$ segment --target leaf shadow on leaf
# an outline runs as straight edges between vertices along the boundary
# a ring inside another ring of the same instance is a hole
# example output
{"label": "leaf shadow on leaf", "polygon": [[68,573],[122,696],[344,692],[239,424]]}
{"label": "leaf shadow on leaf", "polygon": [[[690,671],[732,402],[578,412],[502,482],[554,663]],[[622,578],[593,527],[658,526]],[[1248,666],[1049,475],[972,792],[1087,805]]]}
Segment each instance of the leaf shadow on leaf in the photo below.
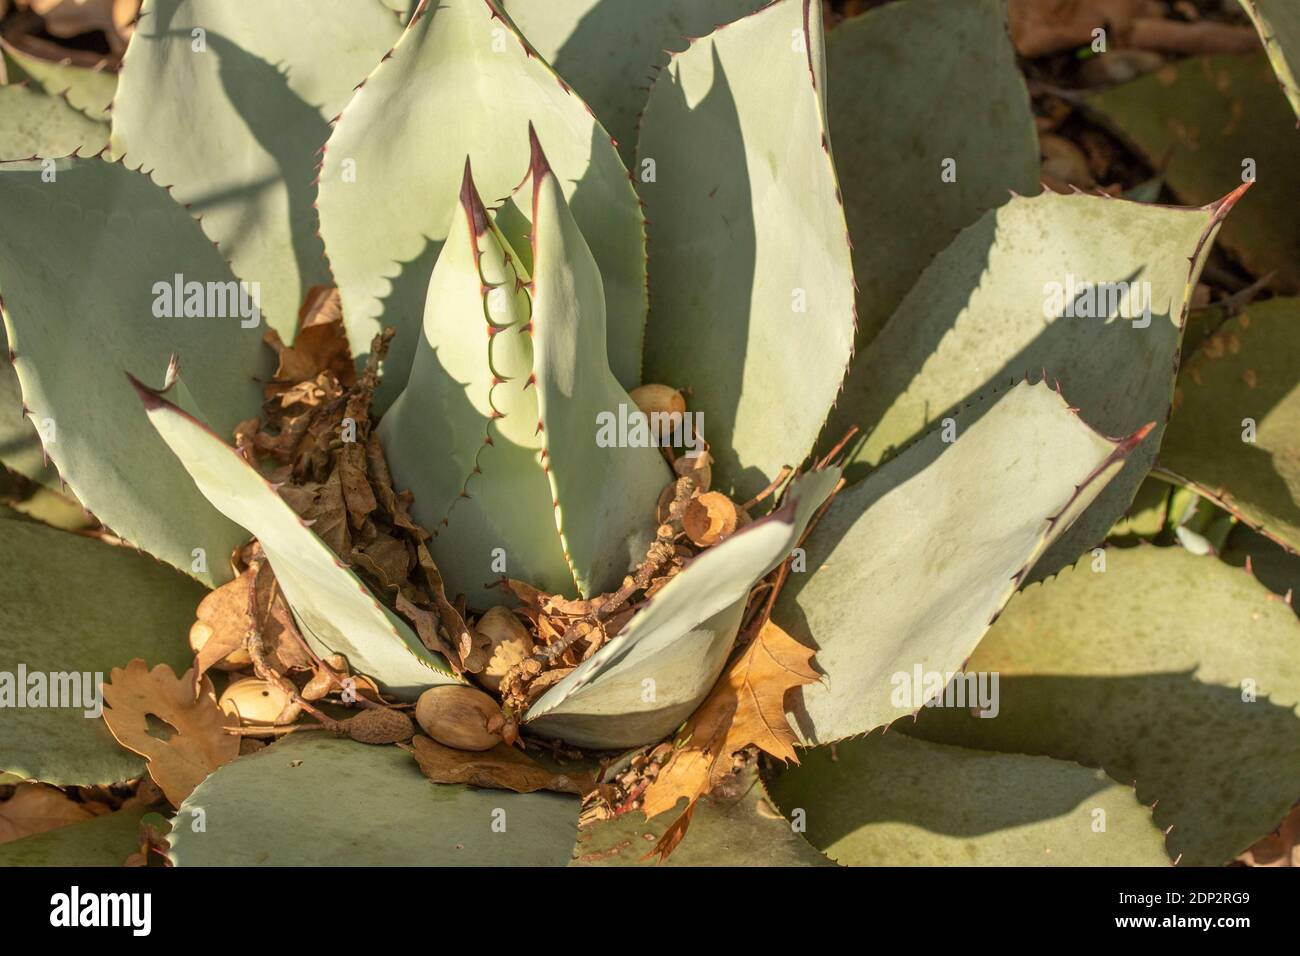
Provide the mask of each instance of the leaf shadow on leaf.
{"label": "leaf shadow on leaf", "polygon": [[1292,608],[1300,616],[1300,604],[1295,603],[1296,592],[1300,592],[1300,556],[1288,551],[1278,544],[1244,525],[1238,525],[1231,533],[1219,558],[1234,567],[1243,567],[1250,560],[1252,573],[1257,580],[1277,596],[1284,599],[1288,593],[1292,593]]}
{"label": "leaf shadow on leaf", "polygon": [[623,0],[596,0],[582,15],[553,58],[552,67],[578,90],[616,139],[625,162],[632,162],[639,111],[630,107],[628,83],[635,83],[644,101],[644,90],[655,72],[668,62],[669,53],[687,49],[687,37],[708,33],[716,24],[727,23],[762,6],[765,0],[731,0],[719,9],[702,3],[698,14],[691,3],[667,5],[661,2],[628,4]]}
{"label": "leaf shadow on leaf", "polygon": [[[850,485],[915,443],[921,435],[937,426],[946,417],[955,416],[959,432],[980,419],[993,404],[979,399],[1026,377],[1058,385],[1067,401],[1078,405],[1079,416],[1097,432],[1112,438],[1125,437],[1152,419],[1159,422],[1156,433],[1147,438],[1142,451],[1133,454],[1085,513],[1039,560],[1026,580],[1038,580],[1073,562],[1080,553],[1101,541],[1112,520],[1089,532],[1086,527],[1092,514],[1120,515],[1125,511],[1150,466],[1164,429],[1163,416],[1142,414],[1142,402],[1154,379],[1164,371],[1164,356],[1177,356],[1182,328],[1172,320],[1172,302],[1161,310],[1152,302],[1150,326],[1130,329],[1128,320],[1114,313],[1106,318],[1066,318],[1065,311],[1048,321],[1036,310],[1033,316],[1045,325],[1033,339],[957,401],[945,408],[925,408],[926,423],[913,434],[882,451],[880,463],[874,466],[863,460],[852,461],[844,471]],[[925,373],[925,362],[941,351],[963,309],[981,286],[996,237],[994,216],[987,216],[961,234],[953,247],[963,246],[962,254],[949,260],[970,263],[937,294],[925,299],[925,314],[934,317],[922,324],[910,323],[903,340],[891,327],[914,314],[904,305],[854,366],[880,373],[856,378],[871,380],[857,395],[843,397],[822,436],[822,444],[851,423],[863,428],[863,444],[890,410]],[[1116,355],[1132,349],[1104,347],[1102,336],[1132,336],[1148,358],[1118,366]],[[1142,283],[1144,270],[1138,269],[1126,275],[1089,277],[1092,282]],[[1110,401],[1088,401],[1097,394],[1097,383],[1105,383]]]}
{"label": "leaf shadow on leaf", "polygon": [[[287,67],[267,62],[216,31],[207,31],[205,41],[210,48],[206,55],[217,57],[220,80],[229,102],[243,120],[250,134],[277,165],[279,176],[215,189],[188,204],[194,213],[229,205],[244,210],[244,219],[255,217],[257,195],[281,181],[288,200],[288,218],[301,295],[313,285],[330,282],[315,204],[315,184],[318,152],[299,149],[298,144],[308,141],[322,147],[330,135],[330,125],[321,117],[319,107],[306,102],[291,88]],[[155,28],[145,36],[156,43],[172,39],[187,46],[191,41],[190,30],[171,28],[171,18],[181,9],[179,5],[158,4],[141,23],[147,28],[152,20]],[[238,236],[246,222],[237,223],[230,234]]]}
{"label": "leaf shadow on leaf", "polygon": [[[710,168],[726,172],[714,183],[701,182],[690,185],[691,193],[707,190],[706,201],[674,213],[673,232],[650,225],[650,313],[645,360],[646,378],[705,393],[704,430],[714,457],[715,484],[730,485],[747,495],[766,485],[769,479],[758,467],[742,467],[733,440],[738,409],[745,384],[744,377],[756,281],[757,234],[742,124],[724,65],[715,46],[712,59],[713,85],[693,108],[687,105],[685,92],[670,72],[657,79],[663,90],[662,110],[690,117],[685,128],[708,131],[708,143],[690,142],[693,137],[683,136],[670,144],[675,152],[706,148],[711,152]],[[675,299],[687,294],[701,331],[692,342],[670,333],[681,328],[681,317],[668,317],[660,334],[655,335],[654,243],[692,250],[698,264],[709,263],[713,271],[691,291],[674,290]],[[709,382],[683,382],[674,380],[678,352],[702,348],[717,358]],[[674,169],[699,169],[697,165],[661,151],[656,158],[662,189],[673,188]],[[728,241],[723,249],[699,240],[723,233],[711,221],[722,206],[743,211],[738,218],[724,219]],[[789,294],[781,290],[765,290],[770,295]],[[713,200],[721,195],[723,202],[714,207]]]}
{"label": "leaf shadow on leaf", "polygon": [[1243,702],[1241,689],[1202,683],[1193,670],[1177,673],[1154,673],[1118,677],[1000,676],[998,716],[990,719],[977,717],[965,709],[923,708],[914,724],[895,725],[907,734],[935,742],[1004,752],[1045,755],[1103,769],[1118,782],[1136,785],[1139,802],[1154,807],[1155,823],[1163,829],[1173,827],[1167,838],[1168,855],[1183,865],[1218,866],[1230,860],[1279,823],[1300,794],[1300,718],[1293,708],[1275,704],[1263,696],[1254,702]]}
{"label": "leaf shadow on leaf", "polygon": [[[383,363],[380,384],[373,398],[374,413],[381,414],[391,406],[406,385],[419,343],[423,335],[422,324],[429,279],[444,243],[424,235],[424,243],[419,253],[407,261],[396,263],[397,270],[388,283],[388,294],[382,298],[379,313],[383,318],[383,324],[396,330]],[[348,342],[359,369],[363,369],[369,357],[371,342]]]}
{"label": "leaf shadow on leaf", "polygon": [[[800,767],[787,769],[768,786],[787,816],[799,809],[806,810],[809,842],[836,857],[834,845],[875,824],[904,824],[926,833],[968,839],[1020,828],[1068,816],[1111,785],[1103,775],[1082,773],[1065,763],[1055,767],[1051,787],[1015,789],[987,753],[956,751],[958,773],[934,774],[934,764],[921,758],[925,753],[891,731],[838,743],[833,755],[827,746],[802,753]],[[794,805],[801,793],[810,801],[816,793],[816,807]],[[897,866],[900,859],[880,860]]]}

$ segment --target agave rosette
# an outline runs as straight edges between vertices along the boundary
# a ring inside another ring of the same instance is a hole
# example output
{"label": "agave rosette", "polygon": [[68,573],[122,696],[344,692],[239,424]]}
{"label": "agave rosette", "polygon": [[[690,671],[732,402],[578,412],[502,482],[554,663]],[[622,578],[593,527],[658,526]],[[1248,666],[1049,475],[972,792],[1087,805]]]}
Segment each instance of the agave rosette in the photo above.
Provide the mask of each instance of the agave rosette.
{"label": "agave rosette", "polygon": [[[0,94],[0,108],[26,118],[0,147],[0,289],[9,355],[3,463],[33,480],[67,487],[121,542],[90,539],[4,515],[0,667],[106,672],[135,658],[187,667],[184,635],[200,597],[231,579],[225,556],[255,537],[312,651],[341,655],[395,702],[469,679],[359,577],[228,439],[257,410],[273,368],[266,328],[290,341],[309,290],[334,283],[358,368],[382,329],[395,329],[374,400],[377,434],[450,594],[484,611],[503,572],[553,594],[583,600],[617,589],[655,536],[655,503],[674,476],[658,449],[598,443],[594,423],[645,381],[683,387],[706,426],[715,486],[741,502],[797,469],[768,511],[692,559],[601,646],[518,715],[521,732],[599,754],[668,741],[713,689],[733,652],[755,586],[784,565],[771,620],[814,652],[821,679],[788,692],[783,718],[804,750],[767,793],[750,777],[739,800],[702,804],[674,861],[823,863],[801,834],[841,862],[1111,863],[1224,862],[1276,825],[1300,793],[1300,652],[1294,613],[1247,574],[1152,546],[1125,553],[1098,548],[1153,466],[1170,416],[1191,292],[1219,227],[1245,189],[1186,208],[1038,191],[1035,129],[998,0],[904,0],[824,31],[810,0],[638,0],[439,0],[402,15],[377,0],[145,0],[107,115],[76,68]],[[576,796],[428,783],[405,751],[301,732],[214,770],[177,808],[169,851],[176,864],[331,863],[346,845],[349,863],[542,864],[609,859],[625,821],[604,822],[578,840]],[[66,787],[139,777],[145,762],[80,714],[19,710],[0,727],[0,768]],[[937,711],[907,733],[869,734],[916,714],[974,654],[972,669],[1008,674],[994,719]],[[203,289],[257,285],[256,312],[215,315],[183,291],[196,281]],[[1229,739],[1269,757],[1240,775],[1241,756],[1191,760]],[[1099,717],[1123,682],[1128,726]],[[866,432],[845,457],[824,456],[852,425]],[[1089,314],[1078,289],[1125,289]],[[1223,788],[1211,811],[1193,799],[1209,778]],[[1070,307],[1043,307],[1050,284],[1069,289]],[[638,42],[612,57],[631,15]],[[1053,717],[1051,685],[1071,703]],[[175,277],[172,315],[158,312]]]}

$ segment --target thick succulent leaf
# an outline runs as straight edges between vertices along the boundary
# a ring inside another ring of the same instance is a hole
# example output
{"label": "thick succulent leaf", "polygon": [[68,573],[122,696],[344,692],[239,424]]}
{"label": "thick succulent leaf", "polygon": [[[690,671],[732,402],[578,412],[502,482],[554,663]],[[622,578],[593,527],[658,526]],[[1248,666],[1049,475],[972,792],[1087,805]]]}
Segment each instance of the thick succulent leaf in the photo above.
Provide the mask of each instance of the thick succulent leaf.
{"label": "thick succulent leaf", "polygon": [[1166,183],[1180,201],[1196,204],[1210,202],[1228,186],[1253,173],[1257,182],[1224,225],[1219,241],[1256,275],[1275,271],[1275,288],[1289,293],[1300,291],[1300,235],[1293,212],[1300,202],[1300,165],[1294,160],[1300,139],[1291,110],[1263,56],[1184,59],[1150,75],[1091,97],[1087,102],[1096,114],[1163,172]]}
{"label": "thick succulent leaf", "polygon": [[0,867],[122,867],[130,855],[139,850],[139,826],[141,815],[139,811],[122,810],[5,843],[0,844]]}
{"label": "thick succulent leaf", "polygon": [[635,147],[636,124],[655,72],[668,63],[670,53],[684,51],[690,39],[760,8],[767,0],[613,0],[504,0],[504,9],[527,40],[554,69],[583,96],[613,136],[623,156],[630,161]]}
{"label": "thick succulent leaf", "polygon": [[[123,370],[140,375],[161,373],[174,352],[191,358],[185,384],[215,430],[226,434],[259,408],[262,393],[254,378],[269,375],[269,357],[258,328],[243,328],[240,316],[198,315],[157,318],[177,274],[187,283],[206,283],[209,290],[236,288],[230,269],[190,216],[145,175],[99,159],[59,161],[51,183],[39,162],[0,165],[0,208],[7,220],[26,223],[24,229],[0,231],[0,292],[7,335],[19,381],[34,422],[54,427],[44,445],[59,472],[82,503],[120,536],[209,584],[229,579],[227,556],[247,536],[208,505],[143,417]],[[206,570],[196,563],[194,548],[206,548]]]}
{"label": "thick succulent leaf", "polygon": [[777,603],[773,618],[793,636],[816,648],[816,662],[826,676],[823,682],[799,688],[786,697],[792,723],[806,743],[825,743],[874,729],[915,711],[922,700],[895,700],[895,674],[958,670],[1041,553],[1084,511],[1121,468],[1144,432],[1118,443],[1096,434],[1047,386],[1022,383],[998,399],[987,412],[969,407],[954,419],[958,438],[947,445],[943,429],[932,433],[836,499],[806,541],[807,572],[792,574]]}
{"label": "thick succulent leaf", "polygon": [[573,593],[576,587],[556,524],[554,498],[540,457],[544,438],[538,430],[538,390],[532,383],[534,338],[526,332],[532,311],[520,257],[483,209],[467,165],[456,215],[430,280],[421,335],[406,385],[378,426],[396,485],[414,493],[413,516],[436,535],[429,544],[451,594],[464,593],[474,609],[497,603],[499,593],[485,590],[505,573],[555,593]]}
{"label": "thick succulent leaf", "polygon": [[576,835],[578,800],[548,791],[525,794],[428,782],[410,755],[395,746],[369,746],[322,734],[300,733],[226,765],[207,778],[183,804],[172,824],[170,857],[179,866],[560,866],[567,864]]}
{"label": "thick succulent leaf", "polygon": [[775,809],[753,769],[746,769],[724,789],[720,788],[695,804],[686,838],[661,864],[651,851],[678,815],[665,812],[648,821],[639,810],[580,830],[571,866],[587,866],[752,867],[835,866],[831,861],[807,842]]}
{"label": "thick succulent leaf", "polygon": [[113,151],[132,166],[149,168],[161,182],[172,184],[175,196],[201,218],[204,229],[226,254],[240,278],[260,284],[261,305],[269,324],[289,340],[295,332],[297,312],[310,286],[331,282],[317,228],[312,182],[319,152],[329,135],[329,121],[343,109],[357,85],[400,36],[400,26],[392,13],[374,0],[148,0],[124,58],[119,91],[113,107]]}
{"label": "thick succulent leaf", "polygon": [[1242,6],[1250,17],[1260,35],[1275,73],[1294,111],[1300,117],[1300,8],[1290,0],[1240,0]]}
{"label": "thick succulent leaf", "polygon": [[[1033,198],[1017,197],[965,230],[932,263],[861,359],[840,403],[870,435],[857,453],[862,464],[849,475],[875,464],[990,385],[1031,374],[1057,381],[1085,420],[1104,435],[1126,435],[1154,420],[1158,428],[1088,513],[1043,558],[1034,574],[1051,573],[1097,543],[1127,508],[1153,460],[1170,406],[1181,332],[1189,296],[1218,221],[1231,208],[1233,196],[1216,206],[1199,209],[1165,208],[1089,196],[1047,193]],[[1151,318],[1128,319],[1149,301]],[[1091,299],[1099,317],[1083,317]],[[1075,295],[1088,283],[1096,295]]]}
{"label": "thick succulent leaf", "polygon": [[65,96],[67,102],[90,118],[106,125],[109,119],[108,113],[117,85],[117,73],[104,68],[94,69],[75,65],[69,60],[59,61],[44,59],[27,52],[0,38],[0,46],[10,85],[25,80],[35,84],[46,93]]}
{"label": "thick succulent leaf", "polygon": [[[48,688],[45,703],[53,703],[55,689],[63,706],[20,706],[10,699],[0,722],[0,768],[57,785],[107,784],[140,775],[145,767],[143,759],[119,746],[98,715],[99,684],[113,668],[141,656],[151,665],[166,663],[182,673],[191,657],[186,638],[197,605],[207,591],[200,584],[136,551],[21,520],[0,520],[0,670],[17,682],[20,667]],[[12,685],[0,693],[23,693]]]}
{"label": "thick succulent leaf", "polygon": [[[645,380],[692,388],[693,407],[704,414],[703,430],[713,446],[715,483],[746,498],[766,485],[784,465],[799,466],[811,449],[839,387],[853,347],[853,278],[846,228],[825,124],[821,16],[806,0],[781,0],[694,43],[657,76],[641,121],[638,161],[654,258],[650,276],[653,313],[646,335]],[[645,171],[652,160],[656,173],[650,182]]]}
{"label": "thick succulent leaf", "polygon": [[108,144],[108,129],[105,124],[92,120],[69,104],[62,96],[49,94],[31,86],[8,85],[0,87],[0,161],[26,159],[37,156],[61,157],[77,152],[86,157],[96,154]]}
{"label": "thick succulent leaf", "polygon": [[611,371],[606,356],[606,311],[599,268],[569,208],[559,182],[533,138],[532,332],[540,436],[544,443],[544,462],[555,502],[554,515],[579,592],[588,596],[618,588],[625,574],[643,558],[654,533],[654,513],[659,494],[672,476],[658,448],[646,445],[606,443],[592,427],[604,419],[618,419],[638,409]]}
{"label": "thick succulent leaf", "polygon": [[[16,374],[7,360],[0,360],[0,464],[48,487],[58,487],[57,471],[45,461],[38,431],[24,413],[21,388]],[[0,349],[7,358],[8,341],[2,323],[0,323]]]}
{"label": "thick succulent leaf", "polygon": [[1103,572],[1090,556],[1043,584],[1031,586],[1015,598],[969,662],[968,671],[999,673],[999,711],[995,719],[981,719],[953,708],[925,710],[915,730],[928,738],[969,746],[1053,756],[1103,768],[1117,780],[1136,783],[1139,800],[1155,806],[1155,823],[1169,829],[1169,854],[1186,865],[1220,866],[1277,825],[1300,795],[1300,628],[1294,612],[1243,571],[1181,549],[1147,546],[1106,550]]}
{"label": "thick succulent leaf", "polygon": [[815,749],[801,756],[800,765],[787,767],[770,787],[774,798],[789,817],[800,810],[809,840],[840,864],[862,866],[1161,866],[1170,864],[1150,809],[1140,804],[1132,788],[1109,780],[1103,772],[1044,757],[991,753],[935,744],[892,733]]}
{"label": "thick succulent leaf", "polygon": [[740,625],[748,595],[754,584],[791,554],[816,510],[824,503],[840,478],[836,467],[808,473],[790,486],[780,508],[697,557],[632,618],[624,630],[543,695],[524,716],[536,732],[582,746],[606,749],[635,746],[663,738],[691,714],[713,685],[726,662]]}
{"label": "thick succulent leaf", "polygon": [[1159,464],[1252,525],[1300,552],[1300,364],[1300,298],[1278,298],[1251,305],[1222,325],[1180,371],[1173,416],[1160,451]]}
{"label": "thick succulent leaf", "polygon": [[219,511],[259,540],[305,638],[321,656],[344,653],[351,668],[375,679],[391,694],[412,700],[427,686],[455,682],[443,657],[426,649],[406,624],[385,608],[245,459],[194,418],[154,392],[136,384],[151,423],[205,497]]}
{"label": "thick succulent leaf", "polygon": [[963,228],[1008,199],[1010,190],[1029,195],[1038,192],[1039,158],[1037,135],[1028,97],[1006,29],[1006,0],[910,0],[892,3],[843,22],[827,35],[828,105],[850,234],[854,238],[853,265],[857,283],[857,351],[861,351],[879,331],[928,263]]}
{"label": "thick succulent leaf", "polygon": [[386,360],[380,406],[390,403],[404,385],[418,338],[418,325],[430,267],[447,236],[467,155],[472,160],[480,192],[491,200],[507,196],[525,175],[529,121],[534,124],[601,269],[609,317],[610,365],[625,388],[638,384],[646,304],[644,226],[637,198],[615,146],[585,105],[536,55],[531,54],[492,0],[441,0],[423,5],[390,54],[367,78],[339,119],[328,143],[321,172],[318,205],[330,263],[341,292],[349,337],[360,358],[381,326],[393,326],[399,331]]}

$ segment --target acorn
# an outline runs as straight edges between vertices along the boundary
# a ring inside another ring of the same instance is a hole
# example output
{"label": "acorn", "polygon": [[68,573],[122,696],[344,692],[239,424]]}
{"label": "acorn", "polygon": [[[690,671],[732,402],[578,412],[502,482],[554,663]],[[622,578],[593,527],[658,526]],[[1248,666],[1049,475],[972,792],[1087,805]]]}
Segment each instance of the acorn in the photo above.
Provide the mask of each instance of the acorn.
{"label": "acorn", "polygon": [[719,492],[708,492],[690,500],[685,509],[682,524],[687,535],[697,546],[708,547],[718,543],[735,532],[740,521],[737,507],[728,497]]}
{"label": "acorn", "polygon": [[[444,685],[426,690],[417,701],[416,721],[427,734],[436,741],[452,748],[470,751],[487,751],[502,741],[499,725],[492,719],[501,716],[501,709],[495,700],[481,690],[461,685]],[[490,720],[499,729],[495,732],[488,730]]]}
{"label": "acorn", "polygon": [[666,385],[649,384],[640,386],[632,390],[629,395],[640,410],[648,416],[656,414],[676,416],[658,419],[659,428],[657,438],[660,444],[668,444],[673,436],[675,422],[678,426],[677,430],[679,435],[684,424],[682,417],[686,410],[686,403],[680,392]]}
{"label": "acorn", "polygon": [[533,655],[534,643],[527,629],[508,607],[496,606],[486,612],[475,625],[476,632],[490,643],[489,660],[482,673],[478,675],[479,682],[493,692],[498,692],[502,680],[511,667]]}
{"label": "acorn", "polygon": [[349,735],[353,740],[367,744],[390,744],[409,740],[415,733],[414,725],[408,715],[398,710],[377,707],[364,710],[346,722]]}
{"label": "acorn", "polygon": [[[189,630],[189,643],[196,656],[216,632],[211,625],[201,620],[196,620]],[[214,665],[215,669],[226,671],[238,670],[252,663],[251,657],[246,649],[242,646],[235,649]]]}
{"label": "acorn", "polygon": [[292,723],[298,716],[300,709],[286,692],[273,683],[256,678],[246,678],[231,683],[220,697],[219,706],[224,713],[237,717],[243,725],[267,726]]}
{"label": "acorn", "polygon": [[680,414],[686,412],[686,403],[680,392],[666,385],[654,384],[645,384],[634,389],[628,394],[640,410],[648,415],[654,412]]}

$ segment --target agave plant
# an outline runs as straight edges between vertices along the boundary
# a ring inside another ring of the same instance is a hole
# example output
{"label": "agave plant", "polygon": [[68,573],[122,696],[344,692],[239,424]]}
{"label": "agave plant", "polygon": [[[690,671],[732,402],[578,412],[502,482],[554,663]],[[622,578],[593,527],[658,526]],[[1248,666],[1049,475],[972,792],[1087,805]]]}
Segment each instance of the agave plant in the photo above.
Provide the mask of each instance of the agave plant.
{"label": "agave plant", "polygon": [[[168,853],[175,864],[555,864],[639,859],[623,849],[650,824],[675,863],[850,863],[1224,863],[1277,825],[1300,794],[1300,644],[1294,612],[1246,573],[1171,547],[1101,547],[1154,465],[1172,408],[1191,294],[1219,227],[1248,186],[1226,179],[1213,203],[1179,207],[1038,191],[1035,129],[998,0],[902,0],[824,32],[811,0],[426,0],[408,15],[377,0],[146,0],[118,79],[10,56],[11,84],[1,87],[0,289],[10,361],[3,461],[12,471],[73,494],[98,523],[76,534],[11,511],[0,518],[0,667],[12,675],[104,674],[108,722],[64,706],[18,706],[0,722],[0,766],[16,779],[74,788],[137,779],[149,770],[172,806]],[[11,862],[100,862],[134,841],[139,813],[125,810],[6,846]],[[1294,501],[1253,499],[1250,481],[1232,487],[1247,521],[1294,549]],[[1241,454],[1237,411],[1191,423],[1210,460]],[[225,612],[254,624],[239,647],[185,642]],[[251,669],[275,713],[219,709]],[[340,364],[321,306],[334,286],[352,358]],[[703,781],[668,834],[679,792],[654,781],[691,775]],[[278,608],[277,631],[301,639],[294,665],[260,629]],[[703,728],[735,726],[744,711],[757,732],[706,739]],[[170,740],[149,733],[148,715],[173,725]],[[304,710],[333,734],[292,724]],[[771,755],[756,781],[752,750]],[[1295,379],[1294,349],[1277,368]]]}

